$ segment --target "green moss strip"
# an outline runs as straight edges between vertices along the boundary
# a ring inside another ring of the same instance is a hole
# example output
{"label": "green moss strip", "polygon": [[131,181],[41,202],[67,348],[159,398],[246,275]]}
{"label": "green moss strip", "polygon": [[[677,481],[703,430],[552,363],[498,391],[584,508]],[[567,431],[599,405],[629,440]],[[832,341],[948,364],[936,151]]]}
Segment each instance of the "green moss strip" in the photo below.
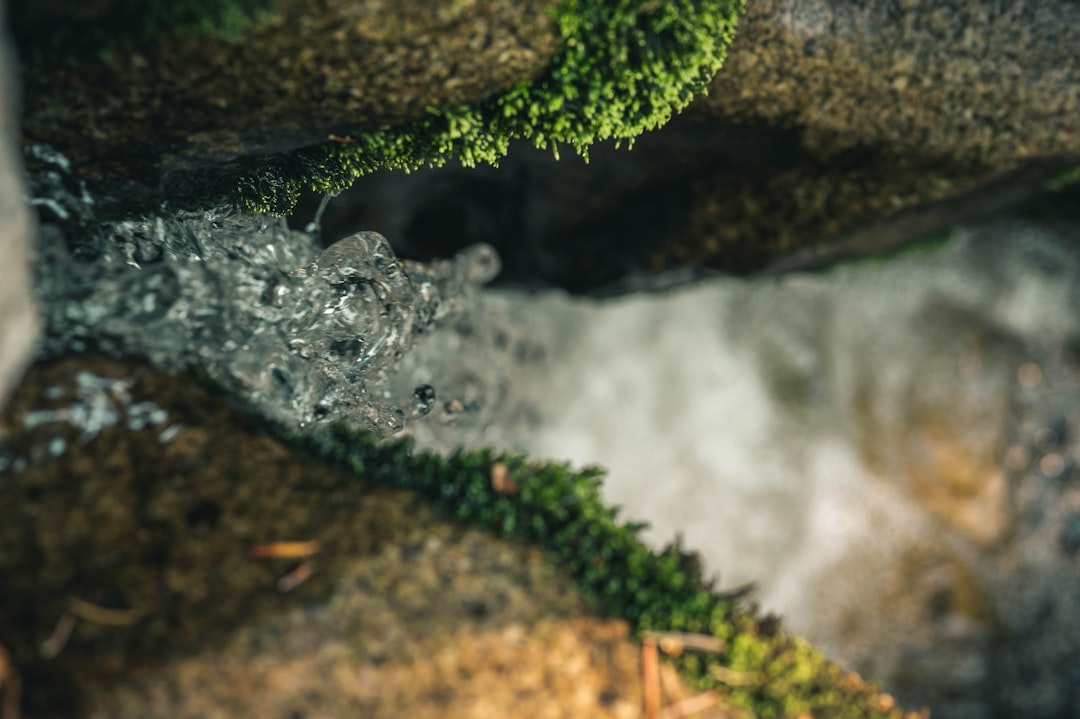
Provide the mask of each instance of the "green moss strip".
{"label": "green moss strip", "polygon": [[739,606],[737,595],[719,593],[703,579],[697,558],[676,545],[657,553],[646,547],[637,536],[644,525],[620,521],[615,510],[600,500],[601,469],[592,468],[574,472],[565,465],[532,463],[520,455],[498,455],[490,450],[459,452],[448,459],[415,450],[409,440],[380,444],[370,436],[339,427],[311,437],[291,436],[290,443],[347,473],[419,492],[445,513],[464,524],[543,547],[576,582],[583,593],[606,611],[625,619],[637,634],[650,630],[694,632],[719,638],[725,650],[712,654],[686,652],[675,659],[685,678],[694,686],[719,690],[728,704],[748,710],[755,717],[899,717],[903,714],[875,689],[826,659],[805,641],[782,633],[774,619],[761,619]]}
{"label": "green moss strip", "polygon": [[1043,188],[1047,190],[1056,192],[1061,191],[1073,185],[1080,183],[1080,165],[1077,165],[1048,179],[1043,182]]}
{"label": "green moss strip", "polygon": [[237,39],[273,18],[277,11],[277,0],[113,0],[87,9],[83,18],[70,21],[57,9],[50,10],[52,22],[39,22],[37,27],[15,26],[16,34],[44,34],[57,40],[56,48],[71,45],[96,48],[104,54],[116,51],[124,38],[152,39],[161,36],[186,37],[208,37],[226,40]]}
{"label": "green moss strip", "polygon": [[630,141],[644,132],[661,126],[705,89],[721,66],[745,0],[563,0],[551,11],[563,41],[548,70],[538,79],[521,82],[503,94],[474,105],[430,110],[428,116],[406,124],[358,130],[347,143],[333,144],[294,154],[238,181],[239,200],[253,211],[285,214],[293,207],[303,186],[324,192],[337,192],[349,186],[358,177],[381,168],[412,170],[424,166],[440,166],[454,158],[471,167],[483,162],[494,164],[507,153],[511,140],[526,138],[539,147],[556,149],[565,144],[585,156],[590,145],[603,140]]}
{"label": "green moss strip", "polygon": [[122,13],[127,17],[142,18],[141,31],[145,34],[168,32],[180,37],[205,36],[228,40],[240,38],[245,33],[272,19],[276,12],[277,0],[123,0],[115,12]]}

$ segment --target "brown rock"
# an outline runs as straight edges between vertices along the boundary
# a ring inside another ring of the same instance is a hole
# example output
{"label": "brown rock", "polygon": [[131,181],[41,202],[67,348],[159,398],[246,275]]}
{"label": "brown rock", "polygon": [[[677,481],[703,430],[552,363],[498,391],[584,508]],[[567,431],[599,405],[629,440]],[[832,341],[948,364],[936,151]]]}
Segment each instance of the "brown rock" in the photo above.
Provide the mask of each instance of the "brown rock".
{"label": "brown rock", "polygon": [[[556,45],[555,28],[545,14],[548,1],[477,0],[433,5],[423,2],[282,0],[274,17],[238,38],[176,37],[164,32],[151,37],[115,36],[108,51],[71,42],[70,34],[22,27],[22,75],[26,84],[24,142],[50,144],[73,162],[76,172],[100,190],[114,190],[129,181],[123,203],[132,205],[137,187],[175,201],[194,190],[192,183],[213,180],[231,162],[257,169],[264,156],[328,142],[330,134],[421,117],[427,108],[460,105],[480,100],[542,70]],[[52,18],[54,30],[64,31],[63,18]]]}
{"label": "brown rock", "polygon": [[[728,167],[695,181],[685,233],[653,257],[655,265],[702,260],[734,273],[758,270],[798,248],[811,247],[888,216],[950,197],[980,185],[989,175],[1015,170],[1039,158],[1068,157],[1080,165],[1080,21],[1080,9],[1072,2],[1011,5],[984,0],[945,3],[917,0],[896,4],[844,0],[769,0],[749,3],[726,61],[706,96],[691,107],[685,119],[707,123],[775,127],[773,139],[757,147],[762,160]],[[909,237],[936,232],[973,212],[984,215],[1016,202],[1015,193],[996,193],[994,199],[898,226]],[[1061,169],[1036,165],[1034,175],[1044,177]],[[788,146],[787,157],[777,160],[771,146]]]}
{"label": "brown rock", "polygon": [[268,436],[257,423],[188,381],[138,364],[79,357],[33,368],[1,418],[6,439],[0,459],[0,641],[22,679],[25,716],[276,716],[293,711],[309,716],[635,716],[639,704],[638,653],[624,622],[598,617],[542,552],[449,524],[410,495],[337,474],[292,452]]}

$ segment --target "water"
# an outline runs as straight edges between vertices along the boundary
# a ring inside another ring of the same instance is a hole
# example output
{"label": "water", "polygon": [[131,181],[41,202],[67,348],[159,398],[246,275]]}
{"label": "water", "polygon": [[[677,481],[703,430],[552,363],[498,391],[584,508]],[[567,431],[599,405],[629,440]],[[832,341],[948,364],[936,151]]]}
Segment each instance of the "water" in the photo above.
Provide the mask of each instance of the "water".
{"label": "water", "polygon": [[[605,495],[630,517],[651,522],[646,539],[660,547],[679,533],[725,588],[753,581],[763,608],[781,613],[787,624],[912,704],[931,703],[937,717],[1065,716],[1080,703],[1075,675],[1060,668],[1080,666],[1080,253],[1076,229],[1060,234],[1028,225],[1001,223],[961,232],[936,253],[838,269],[828,274],[757,280],[720,279],[606,300],[570,297],[558,292],[477,291],[499,268],[494,251],[482,245],[430,266],[399,260],[377,232],[359,232],[322,251],[313,238],[271,218],[216,211],[110,224],[77,242],[49,222],[42,229],[36,272],[47,325],[45,357],[86,349],[145,356],[164,367],[195,367],[277,421],[306,430],[336,420],[386,434],[406,429],[421,445],[448,452],[460,446],[491,446],[608,468]],[[173,427],[156,406],[117,409],[125,388],[86,376],[68,407],[30,421],[77,423],[87,433],[127,416],[155,427],[164,443]],[[59,205],[70,218],[93,216],[77,194]]]}
{"label": "water", "polygon": [[36,263],[37,290],[45,310],[46,335],[41,353],[47,358],[90,349],[113,355],[136,354],[166,368],[193,368],[234,392],[266,416],[303,431],[335,421],[384,434],[400,431],[407,417],[422,415],[434,400],[431,387],[419,403],[411,391],[394,396],[385,385],[386,374],[411,347],[416,338],[466,305],[475,289],[498,273],[498,258],[489,246],[473,246],[454,258],[426,265],[397,259],[384,237],[374,232],[359,232],[321,251],[310,235],[288,229],[281,219],[217,209],[107,224],[73,242],[54,224],[42,229]]}
{"label": "water", "polygon": [[1080,493],[1080,232],[1063,235],[1026,225],[1003,223],[962,232],[933,254],[838,269],[830,274],[759,280],[718,279],[662,292],[599,301],[559,293],[484,292],[474,315],[422,341],[404,361],[397,380],[403,389],[423,380],[446,388],[431,415],[405,430],[434,449],[490,445],[609,469],[603,492],[630,517],[652,523],[645,539],[660,547],[679,533],[725,588],[753,581],[762,606],[851,666],[877,679],[912,707],[928,701],[940,717],[1070,716],[1080,698],[1061,666],[1080,666],[1080,571],[1075,550]]}

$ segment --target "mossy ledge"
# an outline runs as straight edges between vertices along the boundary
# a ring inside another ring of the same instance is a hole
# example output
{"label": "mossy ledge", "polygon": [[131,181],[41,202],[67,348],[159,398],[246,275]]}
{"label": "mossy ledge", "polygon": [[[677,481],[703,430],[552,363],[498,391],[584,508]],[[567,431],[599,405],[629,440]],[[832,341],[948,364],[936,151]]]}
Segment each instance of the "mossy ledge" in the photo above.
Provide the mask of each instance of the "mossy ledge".
{"label": "mossy ledge", "polygon": [[617,509],[604,505],[599,493],[602,471],[594,467],[572,472],[566,465],[534,463],[519,455],[500,455],[490,450],[460,451],[446,460],[432,453],[415,451],[409,439],[380,444],[369,435],[337,427],[312,436],[286,435],[292,445],[347,473],[414,491],[429,499],[435,507],[461,523],[490,531],[500,537],[540,545],[578,584],[584,595],[606,611],[627,620],[634,632],[677,631],[707,634],[721,640],[723,651],[709,655],[686,651],[673,659],[691,686],[716,690],[728,706],[740,708],[761,719],[806,716],[838,718],[859,717],[892,718],[921,716],[903,712],[879,689],[824,658],[803,639],[782,633],[775,617],[758,618],[752,610],[739,605],[740,592],[724,594],[703,579],[698,559],[675,545],[657,553],[647,548],[637,536],[643,525],[619,520]]}
{"label": "mossy ledge", "polygon": [[588,146],[604,140],[633,141],[639,134],[660,127],[705,89],[721,66],[746,0],[563,0],[551,10],[561,37],[561,45],[545,73],[535,80],[523,80],[504,93],[475,104],[430,110],[425,117],[398,125],[359,129],[329,144],[269,159],[258,171],[242,176],[235,188],[237,201],[251,210],[281,215],[290,211],[304,187],[331,194],[347,187],[357,178],[381,168],[412,170],[425,166],[437,167],[454,158],[469,168],[483,162],[494,164],[507,153],[511,140],[526,139],[543,149],[568,145],[587,158]]}

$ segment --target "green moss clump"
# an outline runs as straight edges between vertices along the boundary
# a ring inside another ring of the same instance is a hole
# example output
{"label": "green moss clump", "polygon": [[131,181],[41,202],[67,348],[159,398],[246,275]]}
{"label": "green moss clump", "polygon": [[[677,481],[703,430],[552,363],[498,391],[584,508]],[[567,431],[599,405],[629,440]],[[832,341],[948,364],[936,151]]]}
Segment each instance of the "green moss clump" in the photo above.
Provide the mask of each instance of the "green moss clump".
{"label": "green moss clump", "polygon": [[589,145],[603,140],[631,141],[643,132],[660,127],[704,90],[721,66],[745,0],[563,0],[551,11],[561,33],[561,46],[547,70],[540,78],[521,82],[503,94],[474,105],[430,110],[427,116],[403,125],[361,129],[345,142],[312,149],[268,166],[238,182],[237,191],[242,204],[255,211],[285,214],[292,208],[303,186],[325,192],[341,191],[358,177],[380,168],[411,170],[424,166],[439,166],[453,158],[470,167],[483,162],[494,164],[507,153],[511,140],[526,138],[538,147],[554,149],[566,144],[586,157]]}
{"label": "green moss clump", "polygon": [[125,0],[117,4],[118,10],[128,17],[136,17],[140,19],[139,31],[145,34],[160,32],[169,32],[178,36],[202,35],[226,40],[236,38],[273,17],[277,4],[276,0]]}
{"label": "green moss clump", "polygon": [[80,8],[78,12],[67,12],[64,3],[39,13],[20,7],[13,8],[13,24],[17,37],[50,37],[54,46],[76,46],[96,48],[105,54],[115,51],[122,38],[152,38],[164,35],[176,37],[203,36],[226,40],[235,39],[273,18],[277,10],[277,0],[115,0],[100,9]]}
{"label": "green moss clump", "polygon": [[96,22],[95,26],[108,27],[112,33],[142,36],[151,36],[164,33],[178,37],[204,36],[227,40],[238,38],[248,31],[273,17],[277,4],[277,0],[120,0],[113,3],[107,16]]}
{"label": "green moss clump", "polygon": [[1043,188],[1047,190],[1056,192],[1061,191],[1073,185],[1080,183],[1080,165],[1075,166],[1057,174],[1043,182]]}
{"label": "green moss clump", "polygon": [[565,465],[532,463],[518,455],[498,455],[490,450],[459,452],[448,459],[414,450],[409,440],[381,444],[368,435],[339,427],[308,437],[293,435],[288,439],[295,446],[348,473],[418,492],[428,498],[436,507],[462,523],[491,531],[498,535],[542,546],[573,578],[586,596],[598,602],[603,609],[625,619],[638,634],[651,630],[695,632],[720,638],[725,650],[709,655],[686,652],[675,659],[687,680],[694,686],[718,690],[729,705],[744,708],[757,717],[900,717],[903,713],[877,690],[826,659],[803,640],[781,633],[775,619],[760,620],[738,605],[738,594],[721,594],[702,578],[699,561],[676,545],[657,553],[647,548],[637,536],[643,525],[619,521],[617,510],[604,504],[600,496],[601,470],[592,467],[575,473]]}

